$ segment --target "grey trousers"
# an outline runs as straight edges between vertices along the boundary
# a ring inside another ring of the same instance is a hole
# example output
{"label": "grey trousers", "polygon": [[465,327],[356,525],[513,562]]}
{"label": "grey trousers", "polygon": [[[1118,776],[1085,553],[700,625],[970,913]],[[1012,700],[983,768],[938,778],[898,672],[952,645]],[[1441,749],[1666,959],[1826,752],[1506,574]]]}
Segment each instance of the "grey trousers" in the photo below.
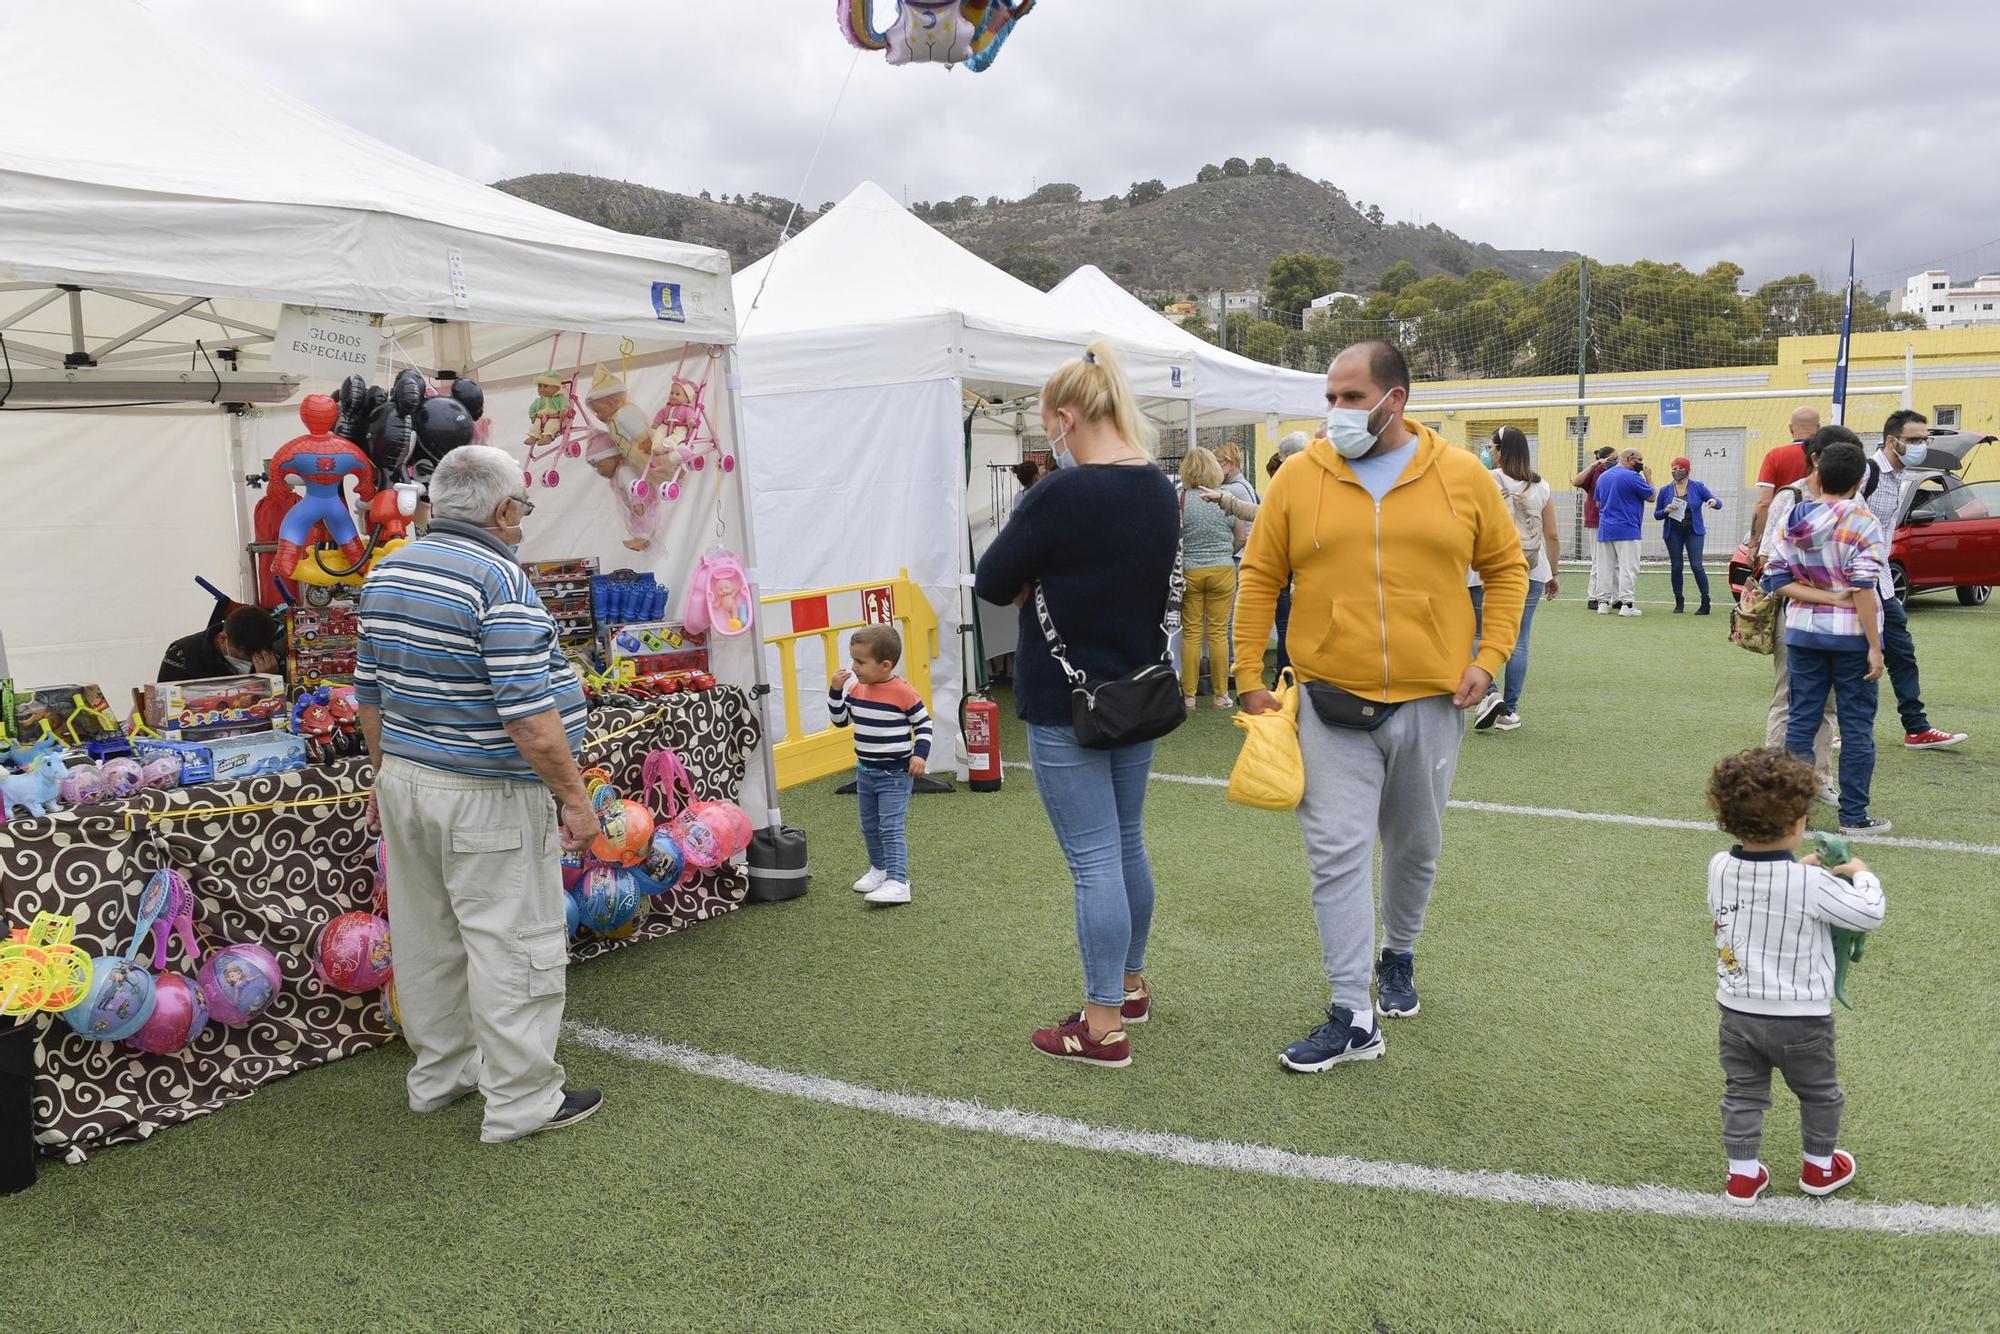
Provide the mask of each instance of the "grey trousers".
{"label": "grey trousers", "polygon": [[[1789,716],[1790,684],[1787,651],[1783,636],[1782,618],[1776,629],[1773,652],[1776,676],[1772,703],[1767,717],[1766,746],[1785,750]],[[1814,767],[1823,783],[1831,781],[1831,739],[1836,720],[1834,694],[1829,690],[1823,720],[1814,737]]]}
{"label": "grey trousers", "polygon": [[1772,1068],[1778,1069],[1800,1104],[1803,1151],[1823,1157],[1835,1150],[1845,1096],[1836,1079],[1834,1019],[1830,1016],[1763,1016],[1720,1007],[1719,1058],[1725,1075],[1725,1091],[1721,1103],[1724,1147],[1730,1159],[1759,1158],[1764,1115],[1771,1105],[1770,1089]]}
{"label": "grey trousers", "polygon": [[1373,860],[1378,834],[1381,842],[1380,909],[1385,947],[1401,951],[1415,948],[1435,881],[1444,812],[1465,729],[1464,716],[1445,695],[1405,702],[1387,722],[1372,732],[1328,727],[1302,702],[1300,714],[1300,744],[1306,777],[1305,794],[1299,808],[1312,884],[1312,901],[1333,1003],[1361,1013],[1369,1010],[1377,909]]}
{"label": "grey trousers", "polygon": [[1613,558],[1610,544],[1599,541],[1597,528],[1585,528],[1586,542],[1589,549],[1590,567],[1587,584],[1587,599],[1591,601],[1612,601],[1615,582],[1613,571]]}

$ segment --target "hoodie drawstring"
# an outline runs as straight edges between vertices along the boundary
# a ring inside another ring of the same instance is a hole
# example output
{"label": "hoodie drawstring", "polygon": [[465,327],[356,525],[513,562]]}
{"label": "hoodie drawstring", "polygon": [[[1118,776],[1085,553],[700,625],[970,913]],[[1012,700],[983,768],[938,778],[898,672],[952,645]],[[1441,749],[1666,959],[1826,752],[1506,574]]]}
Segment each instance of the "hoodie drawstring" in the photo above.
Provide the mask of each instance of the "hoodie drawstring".
{"label": "hoodie drawstring", "polygon": [[1316,469],[1319,478],[1313,531],[1315,552],[1322,550],[1320,538],[1320,522],[1323,511],[1325,483],[1329,474],[1323,469]]}

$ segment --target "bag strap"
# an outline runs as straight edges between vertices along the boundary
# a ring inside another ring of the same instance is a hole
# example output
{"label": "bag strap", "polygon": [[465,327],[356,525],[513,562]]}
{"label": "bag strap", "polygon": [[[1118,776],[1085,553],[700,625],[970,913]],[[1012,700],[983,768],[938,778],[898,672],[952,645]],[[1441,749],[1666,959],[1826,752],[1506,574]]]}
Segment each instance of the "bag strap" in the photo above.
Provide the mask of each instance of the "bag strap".
{"label": "bag strap", "polygon": [[[647,806],[658,810],[668,819],[674,819],[685,807],[684,795],[690,801],[694,795],[691,779],[677,753],[669,749],[660,749],[648,753],[643,761],[642,774],[644,799]],[[654,805],[656,791],[660,802],[658,806]]]}
{"label": "bag strap", "polygon": [[[1169,597],[1161,628],[1165,641],[1161,660],[1171,662],[1173,645],[1181,631],[1183,606],[1187,587],[1182,546],[1177,542],[1176,554],[1169,582]],[[1069,660],[1066,647],[1054,624],[1049,610],[1043,581],[1037,580],[1035,588],[1035,604],[1038,621],[1053,658],[1075,688],[1086,688],[1089,680]]]}

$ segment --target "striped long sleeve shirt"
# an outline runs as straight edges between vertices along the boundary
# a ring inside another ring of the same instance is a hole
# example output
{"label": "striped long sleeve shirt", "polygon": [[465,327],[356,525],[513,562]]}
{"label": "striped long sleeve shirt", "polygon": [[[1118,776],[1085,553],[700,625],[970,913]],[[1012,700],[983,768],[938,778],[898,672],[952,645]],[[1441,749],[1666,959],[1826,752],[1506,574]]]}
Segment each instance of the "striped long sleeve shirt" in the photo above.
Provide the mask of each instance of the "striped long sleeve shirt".
{"label": "striped long sleeve shirt", "polygon": [[865,768],[896,772],[907,768],[912,755],[928,760],[933,736],[933,721],[921,697],[907,681],[897,675],[884,683],[870,685],[850,680],[844,689],[829,690],[829,714],[835,727],[853,727],[857,762]]}
{"label": "striped long sleeve shirt", "polygon": [[489,534],[469,524],[439,518],[424,536],[381,561],[363,585],[358,608],[359,637],[354,678],[357,701],[381,709],[383,751],[432,768],[477,776],[536,781],[536,774],[505,731],[504,724],[553,709],[559,713],[572,749],[580,744],[587,722],[585,699],[573,669],[560,650],[557,627],[513,553]]}
{"label": "striped long sleeve shirt", "polygon": [[1876,875],[1862,871],[1851,884],[1821,867],[1798,863],[1785,851],[1747,852],[1738,847],[1716,854],[1709,866],[1708,900],[1713,922],[1718,974],[1717,1000],[1723,1007],[1751,1014],[1787,1016],[1830,1015],[1835,970],[1831,926],[1867,932],[1881,926],[1885,913],[1884,889]]}

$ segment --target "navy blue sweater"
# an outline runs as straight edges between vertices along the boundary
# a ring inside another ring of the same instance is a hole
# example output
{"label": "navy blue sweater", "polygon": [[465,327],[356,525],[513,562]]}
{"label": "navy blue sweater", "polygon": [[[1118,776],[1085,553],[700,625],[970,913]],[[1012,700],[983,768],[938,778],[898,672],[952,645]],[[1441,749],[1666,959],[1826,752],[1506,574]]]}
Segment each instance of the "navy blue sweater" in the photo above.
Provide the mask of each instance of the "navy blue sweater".
{"label": "navy blue sweater", "polygon": [[1065,468],[1041,480],[1021,496],[1009,521],[977,564],[976,593],[984,602],[1009,606],[1025,590],[1015,662],[1015,692],[1018,717],[1031,724],[1065,726],[1071,723],[1070,686],[1049,651],[1035,611],[1032,590],[1038,580],[1045,588],[1051,614],[1072,664],[1094,683],[1117,679],[1163,657],[1166,647],[1161,629],[1181,526],[1174,488],[1163,472],[1152,466],[1106,465]]}

